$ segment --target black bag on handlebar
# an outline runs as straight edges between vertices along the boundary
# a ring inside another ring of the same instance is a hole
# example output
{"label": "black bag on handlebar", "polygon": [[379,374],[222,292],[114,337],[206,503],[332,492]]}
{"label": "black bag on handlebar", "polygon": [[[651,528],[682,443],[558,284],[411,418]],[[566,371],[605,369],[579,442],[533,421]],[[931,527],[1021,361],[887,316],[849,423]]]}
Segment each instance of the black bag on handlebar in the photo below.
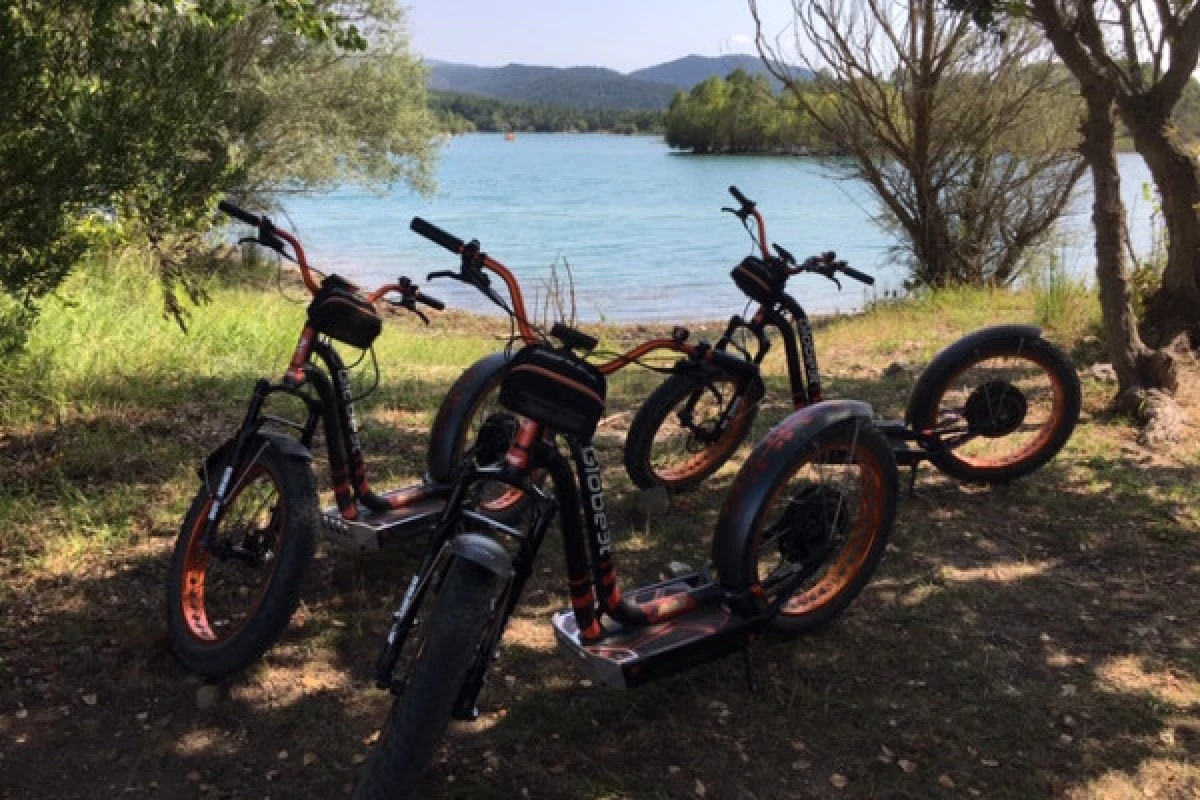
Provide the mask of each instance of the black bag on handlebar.
{"label": "black bag on handlebar", "polygon": [[766,262],[756,256],[748,256],[731,272],[731,276],[739,289],[752,299],[762,304],[770,304],[782,290],[788,278],[787,268],[779,264]]}
{"label": "black bag on handlebar", "polygon": [[369,348],[382,331],[382,319],[374,305],[351,284],[336,275],[330,275],[324,279],[307,311],[309,323],[319,332],[339,341],[361,349]]}
{"label": "black bag on handlebar", "polygon": [[587,441],[591,439],[604,411],[606,391],[606,378],[596,367],[566,351],[539,344],[524,347],[512,359],[500,389],[499,403],[511,411],[541,423],[555,431]]}

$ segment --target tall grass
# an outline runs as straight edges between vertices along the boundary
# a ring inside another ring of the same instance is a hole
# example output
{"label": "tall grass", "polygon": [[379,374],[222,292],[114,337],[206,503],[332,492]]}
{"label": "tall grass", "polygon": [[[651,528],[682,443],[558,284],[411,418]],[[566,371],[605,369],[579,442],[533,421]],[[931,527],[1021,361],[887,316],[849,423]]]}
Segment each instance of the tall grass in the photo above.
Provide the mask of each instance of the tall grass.
{"label": "tall grass", "polygon": [[1055,252],[1050,252],[1047,257],[1031,265],[1026,277],[1027,290],[1033,294],[1034,302],[1035,322],[1073,337],[1080,336],[1099,326],[1099,305],[1095,290],[1087,285],[1083,279],[1070,275],[1064,267],[1062,258]]}
{"label": "tall grass", "polygon": [[[95,261],[82,266],[46,304],[30,335],[27,348],[0,371],[0,419],[10,426],[74,414],[141,406],[162,406],[192,398],[206,403],[241,404],[254,381],[261,376],[279,377],[285,368],[303,325],[307,292],[293,287],[280,294],[262,281],[237,284],[214,277],[205,288],[210,301],[191,309],[186,332],[164,312],[161,291],[153,269],[137,255]],[[406,316],[390,320],[375,347],[385,379],[400,379],[417,371],[451,376],[496,346],[484,329],[447,337],[445,320],[435,319],[431,329]]]}

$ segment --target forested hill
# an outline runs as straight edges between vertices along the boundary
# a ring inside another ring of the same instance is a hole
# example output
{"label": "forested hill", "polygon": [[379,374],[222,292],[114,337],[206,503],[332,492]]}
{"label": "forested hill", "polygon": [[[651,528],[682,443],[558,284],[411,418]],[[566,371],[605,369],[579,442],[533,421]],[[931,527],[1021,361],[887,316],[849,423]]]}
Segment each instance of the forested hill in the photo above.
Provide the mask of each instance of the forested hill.
{"label": "forested hill", "polygon": [[[592,67],[559,68],[513,64],[502,67],[482,67],[432,60],[425,61],[430,70],[428,87],[432,90],[487,97],[512,103],[545,105],[570,108],[639,111],[661,111],[667,109],[676,90],[687,90],[711,77],[724,77],[740,68],[752,75],[770,75],[758,57],[747,55],[733,55],[713,57],[691,55],[682,58],[638,70],[626,75],[611,69]],[[770,77],[774,89],[779,90],[778,83]]]}
{"label": "forested hill", "polygon": [[[691,55],[672,61],[645,68],[629,73],[629,77],[640,80],[671,85],[677,89],[686,91],[711,77],[725,77],[740,68],[750,75],[763,75],[769,79],[777,92],[781,85],[770,73],[759,57],[745,54],[733,54],[714,57]],[[812,76],[807,70],[794,69],[795,76],[800,79],[806,79]]]}
{"label": "forested hill", "polygon": [[426,61],[431,70],[428,86],[433,90],[478,95],[512,102],[586,109],[661,110],[668,106],[676,90],[670,85],[636,80],[613,70],[591,67],[554,68],[511,64],[503,67],[489,68],[433,61]]}

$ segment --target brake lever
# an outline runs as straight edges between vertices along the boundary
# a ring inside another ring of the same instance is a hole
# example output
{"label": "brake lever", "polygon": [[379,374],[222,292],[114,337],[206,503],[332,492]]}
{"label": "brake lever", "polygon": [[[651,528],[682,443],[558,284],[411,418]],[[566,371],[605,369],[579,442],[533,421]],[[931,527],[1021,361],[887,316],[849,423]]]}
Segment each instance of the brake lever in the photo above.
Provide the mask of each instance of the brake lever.
{"label": "brake lever", "polygon": [[777,243],[772,243],[772,247],[776,250],[777,254],[781,257],[786,264],[796,265],[796,259],[789,251]]}
{"label": "brake lever", "polygon": [[428,274],[426,280],[429,281],[440,278],[449,278],[459,280],[463,280],[458,273],[450,271],[437,271]]}
{"label": "brake lever", "polygon": [[416,306],[415,299],[407,296],[400,301],[388,299],[387,302],[394,307],[401,308],[414,314],[420,318],[427,326],[430,325],[430,321],[426,315]]}

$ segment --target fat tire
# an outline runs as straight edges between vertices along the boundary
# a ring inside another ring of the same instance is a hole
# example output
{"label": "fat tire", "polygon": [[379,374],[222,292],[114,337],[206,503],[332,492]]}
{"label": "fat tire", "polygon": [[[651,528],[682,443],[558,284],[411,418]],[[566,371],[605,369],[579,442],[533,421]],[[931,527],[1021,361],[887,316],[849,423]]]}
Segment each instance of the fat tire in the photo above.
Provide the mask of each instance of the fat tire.
{"label": "fat tire", "polygon": [[[254,614],[229,641],[206,643],[192,635],[185,620],[183,605],[185,562],[190,541],[209,503],[209,492],[202,488],[194,499],[182,525],[169,569],[167,592],[167,624],[173,653],[185,667],[208,678],[221,679],[238,672],[262,656],[282,635],[299,603],[301,585],[314,555],[318,520],[318,501],[315,478],[307,460],[287,455],[268,442],[259,455],[258,461],[269,473],[284,504],[284,535],[271,580]],[[243,474],[240,467],[235,475]]]}
{"label": "fat tire", "polygon": [[486,568],[462,558],[455,558],[448,568],[428,619],[422,627],[428,634],[410,674],[404,694],[395,698],[382,734],[369,756],[353,795],[356,800],[405,800],[416,796],[419,781],[442,737],[461,687],[477,656],[478,647],[491,614],[494,594],[499,577]]}
{"label": "fat tire", "polygon": [[661,486],[674,493],[681,493],[694,489],[724,465],[749,435],[758,410],[756,400],[731,423],[736,432],[733,439],[719,441],[711,447],[723,448],[725,452],[685,477],[677,480],[666,480],[652,467],[651,460],[655,436],[673,409],[686,400],[703,382],[698,375],[677,373],[672,375],[651,393],[639,408],[630,426],[624,449],[624,463],[626,471],[634,485],[642,489],[649,489]]}
{"label": "fat tire", "polygon": [[884,503],[879,512],[878,523],[866,549],[865,556],[848,582],[818,606],[802,614],[777,614],[769,624],[770,631],[778,637],[787,639],[817,631],[829,625],[848,608],[871,580],[885,552],[895,520],[898,491],[898,475],[891,446],[883,435],[873,427],[852,419],[835,424],[818,434],[793,458],[788,466],[778,477],[766,496],[771,497],[816,453],[833,444],[855,441],[855,447],[868,451],[874,464],[878,466]]}
{"label": "fat tire", "polygon": [[952,379],[973,364],[986,359],[1007,356],[1020,357],[1031,356],[1061,388],[1063,393],[1063,409],[1047,441],[1028,456],[1004,467],[983,467],[966,463],[955,455],[953,450],[930,454],[929,461],[944,473],[967,483],[1006,483],[1025,476],[1041,468],[1058,454],[1070,438],[1079,419],[1082,403],[1080,382],[1074,365],[1065,353],[1041,336],[1013,335],[991,340],[947,358],[937,357],[919,378],[910,397],[906,412],[906,420],[913,429],[920,431],[934,427],[940,401]]}

